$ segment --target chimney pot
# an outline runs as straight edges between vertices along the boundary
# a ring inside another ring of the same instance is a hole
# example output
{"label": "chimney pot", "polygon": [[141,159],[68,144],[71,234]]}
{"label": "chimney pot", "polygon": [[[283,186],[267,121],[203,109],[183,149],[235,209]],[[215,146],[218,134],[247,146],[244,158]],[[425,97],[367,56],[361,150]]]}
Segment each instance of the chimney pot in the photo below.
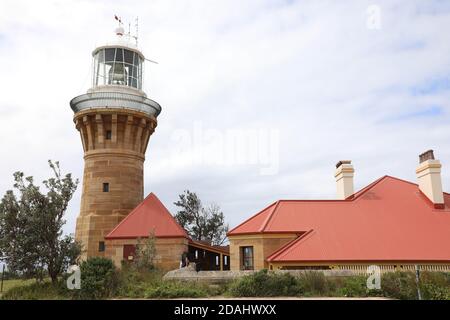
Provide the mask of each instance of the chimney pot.
{"label": "chimney pot", "polygon": [[336,168],[338,168],[344,164],[348,164],[351,165],[351,160],[341,160],[336,164]]}
{"label": "chimney pot", "polygon": [[419,155],[419,163],[422,163],[428,160],[435,160],[434,153],[434,151],[430,149],[430,150],[427,151]]}

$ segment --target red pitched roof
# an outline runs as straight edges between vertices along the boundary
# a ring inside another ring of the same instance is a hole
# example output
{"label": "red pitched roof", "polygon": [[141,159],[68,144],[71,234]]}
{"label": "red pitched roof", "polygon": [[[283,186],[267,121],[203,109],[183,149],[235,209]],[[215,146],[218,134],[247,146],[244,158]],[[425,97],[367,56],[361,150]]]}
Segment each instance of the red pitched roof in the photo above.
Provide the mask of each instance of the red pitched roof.
{"label": "red pitched roof", "polygon": [[155,194],[150,193],[144,200],[121,221],[104,239],[132,239],[140,237],[148,237],[149,233],[153,230],[156,237],[180,237],[189,238],[186,232],[176,221],[164,205],[160,201]]}
{"label": "red pitched roof", "polygon": [[363,189],[347,200],[280,200],[230,231],[229,235],[256,233],[296,233],[301,235],[268,257],[268,261],[378,261],[450,261],[450,194],[444,194],[445,208],[437,210],[419,190],[416,184],[388,176],[385,176]]}

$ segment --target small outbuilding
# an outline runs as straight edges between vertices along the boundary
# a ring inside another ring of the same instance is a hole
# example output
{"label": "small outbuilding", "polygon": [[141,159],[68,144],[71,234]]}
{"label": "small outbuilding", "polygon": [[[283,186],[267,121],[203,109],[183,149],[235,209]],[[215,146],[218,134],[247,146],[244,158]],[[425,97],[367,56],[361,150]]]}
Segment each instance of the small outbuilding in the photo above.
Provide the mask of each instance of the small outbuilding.
{"label": "small outbuilding", "polygon": [[124,263],[133,263],[136,255],[136,247],[140,241],[142,242],[152,234],[155,238],[156,256],[155,265],[161,269],[166,270],[172,270],[180,267],[186,256],[190,262],[195,262],[198,270],[229,270],[230,266],[228,247],[214,246],[207,243],[193,240],[181,226],[177,222],[167,209],[154,193],[150,193],[147,197],[116,226],[105,238],[105,255],[113,260],[116,266],[119,267]]}

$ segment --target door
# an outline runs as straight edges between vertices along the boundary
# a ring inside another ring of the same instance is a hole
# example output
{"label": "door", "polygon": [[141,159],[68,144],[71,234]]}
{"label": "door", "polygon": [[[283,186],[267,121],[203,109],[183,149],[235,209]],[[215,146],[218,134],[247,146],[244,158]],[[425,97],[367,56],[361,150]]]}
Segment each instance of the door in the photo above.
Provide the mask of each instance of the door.
{"label": "door", "polygon": [[128,261],[132,262],[134,260],[136,252],[136,248],[135,245],[124,245],[123,248],[123,259],[124,261]]}

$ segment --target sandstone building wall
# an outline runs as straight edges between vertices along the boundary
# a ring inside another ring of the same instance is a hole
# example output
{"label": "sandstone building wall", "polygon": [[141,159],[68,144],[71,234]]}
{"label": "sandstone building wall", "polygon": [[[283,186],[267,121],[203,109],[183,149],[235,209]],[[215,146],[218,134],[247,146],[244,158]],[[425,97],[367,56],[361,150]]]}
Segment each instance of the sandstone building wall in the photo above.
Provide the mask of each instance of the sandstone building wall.
{"label": "sandstone building wall", "polygon": [[270,267],[265,259],[274,252],[293,239],[297,238],[297,234],[256,234],[252,235],[229,236],[230,246],[230,270],[235,271],[240,270],[241,259],[240,254],[240,248],[249,246],[253,247],[254,263],[254,270],[259,270]]}
{"label": "sandstone building wall", "polygon": [[[162,270],[171,270],[178,269],[183,252],[188,252],[188,240],[185,238],[157,238],[155,243],[156,251],[155,266]],[[124,258],[124,245],[138,245],[138,239],[113,239],[106,241],[106,255],[111,258],[116,266],[120,267]]]}

